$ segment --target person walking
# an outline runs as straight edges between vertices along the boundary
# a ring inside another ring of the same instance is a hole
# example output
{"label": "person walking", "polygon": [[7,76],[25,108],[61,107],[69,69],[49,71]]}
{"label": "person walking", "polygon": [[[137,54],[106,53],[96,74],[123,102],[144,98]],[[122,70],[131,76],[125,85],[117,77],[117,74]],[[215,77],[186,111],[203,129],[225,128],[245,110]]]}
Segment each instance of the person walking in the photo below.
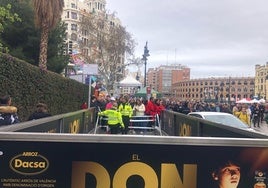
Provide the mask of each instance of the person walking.
{"label": "person walking", "polygon": [[107,123],[110,129],[111,134],[118,134],[119,132],[120,126],[124,131],[124,124],[122,120],[122,115],[121,113],[117,111],[118,104],[115,102],[114,101],[112,108],[106,110],[98,113],[98,115],[102,116],[106,116],[108,119]]}
{"label": "person walking", "polygon": [[130,118],[131,118],[133,114],[133,110],[131,106],[128,102],[128,97],[126,96],[125,95],[122,99],[122,103],[119,105],[118,110],[122,115],[122,118],[125,128],[123,131],[123,134],[127,134],[128,132],[128,128],[130,124]]}
{"label": "person walking", "polygon": [[10,96],[8,95],[6,95],[0,98],[0,126],[5,125],[9,125],[13,124],[18,123],[20,122],[17,113],[17,108],[15,106],[11,106],[12,100]]}
{"label": "person walking", "polygon": [[254,103],[252,109],[252,114],[253,126],[256,127],[256,126],[260,127],[260,112],[259,105],[258,103]]}

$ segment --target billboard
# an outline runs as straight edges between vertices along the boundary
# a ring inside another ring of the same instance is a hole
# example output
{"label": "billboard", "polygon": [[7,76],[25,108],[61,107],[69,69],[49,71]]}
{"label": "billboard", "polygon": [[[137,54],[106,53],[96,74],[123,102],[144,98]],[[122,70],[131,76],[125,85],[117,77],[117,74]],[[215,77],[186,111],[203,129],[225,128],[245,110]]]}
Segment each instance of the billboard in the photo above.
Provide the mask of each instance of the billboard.
{"label": "billboard", "polygon": [[234,139],[179,138],[169,137],[120,136],[67,135],[48,135],[22,134],[19,139],[13,138],[9,132],[4,134],[10,134],[0,141],[0,188],[45,187],[74,188],[199,188],[210,187],[239,188],[245,187],[256,188],[263,188],[267,186],[268,159],[268,144],[267,140],[247,139],[242,140]]}

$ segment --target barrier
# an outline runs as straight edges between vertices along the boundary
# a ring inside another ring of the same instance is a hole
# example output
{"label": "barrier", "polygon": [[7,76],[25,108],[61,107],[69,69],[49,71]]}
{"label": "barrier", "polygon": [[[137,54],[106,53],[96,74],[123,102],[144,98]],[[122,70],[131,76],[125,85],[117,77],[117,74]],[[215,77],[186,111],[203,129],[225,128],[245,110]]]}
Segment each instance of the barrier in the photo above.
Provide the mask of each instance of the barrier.
{"label": "barrier", "polygon": [[[244,130],[207,121],[207,120],[197,118],[189,116],[179,113],[167,110],[162,112],[161,116],[156,119],[157,126],[152,126],[153,132],[149,133],[148,131],[146,134],[153,135],[185,136],[206,137],[224,137],[247,138],[268,138],[268,135],[257,132],[253,132]],[[97,124],[95,123],[98,119],[94,108],[83,110],[79,110],[79,111],[45,118],[21,123],[13,125],[0,127],[0,132],[29,132],[52,133],[61,133],[84,134],[92,134],[107,133],[107,131],[97,132],[98,129],[96,127]],[[144,127],[139,127],[135,126],[135,123],[141,121],[140,120],[131,119],[132,124],[129,128],[138,129],[149,129]]]}
{"label": "barrier", "polygon": [[[128,134],[136,134],[137,132],[137,130],[143,130],[138,133],[140,134],[146,134],[144,133],[151,135],[162,135],[160,120],[158,115],[154,116],[145,115],[143,116],[133,116],[130,118],[130,122]],[[108,134],[109,132],[109,127],[107,124],[108,118],[104,116],[98,116],[97,119],[94,130],[94,134]]]}
{"label": "barrier", "polygon": [[[135,187],[158,188],[167,188],[171,187],[178,188],[195,188],[214,187],[215,180],[212,175],[213,169],[218,167],[222,162],[231,161],[238,166],[239,172],[236,171],[238,179],[232,180],[232,184],[239,184],[239,187],[254,187],[255,184],[260,183],[267,184],[268,144],[268,139],[246,139],[224,138],[180,137],[174,137],[130,135],[96,135],[74,134],[57,134],[4,132],[6,133],[0,133],[0,154],[1,158],[0,187],[7,188],[14,187],[18,188],[31,187],[94,188],[126,188]],[[239,160],[239,164],[235,163]]]}
{"label": "barrier", "polygon": [[263,134],[259,132],[249,131],[241,129],[236,128],[229,126],[208,121],[207,120],[190,116],[176,112],[170,111],[163,111],[161,115],[161,117],[162,131],[171,136],[184,136],[207,137],[222,137],[245,138],[268,138],[268,134]]}
{"label": "barrier", "polygon": [[91,109],[82,110],[65,114],[58,115],[30,121],[20,123],[12,125],[5,126],[1,126],[0,128],[0,132],[29,132],[52,133],[67,133],[78,134],[87,133],[94,128],[95,120],[95,109],[93,108],[89,108]]}

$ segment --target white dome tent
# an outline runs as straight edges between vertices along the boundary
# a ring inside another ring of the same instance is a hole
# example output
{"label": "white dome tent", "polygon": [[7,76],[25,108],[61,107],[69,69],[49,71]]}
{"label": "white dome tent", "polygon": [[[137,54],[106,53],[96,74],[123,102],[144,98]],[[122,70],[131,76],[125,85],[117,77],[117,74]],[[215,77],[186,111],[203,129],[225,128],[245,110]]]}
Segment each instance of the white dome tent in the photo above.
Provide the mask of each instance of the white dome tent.
{"label": "white dome tent", "polygon": [[132,76],[128,75],[128,76],[121,81],[120,81],[118,86],[120,89],[120,94],[135,94],[138,90],[138,89],[142,87],[142,83],[138,81],[134,78]]}

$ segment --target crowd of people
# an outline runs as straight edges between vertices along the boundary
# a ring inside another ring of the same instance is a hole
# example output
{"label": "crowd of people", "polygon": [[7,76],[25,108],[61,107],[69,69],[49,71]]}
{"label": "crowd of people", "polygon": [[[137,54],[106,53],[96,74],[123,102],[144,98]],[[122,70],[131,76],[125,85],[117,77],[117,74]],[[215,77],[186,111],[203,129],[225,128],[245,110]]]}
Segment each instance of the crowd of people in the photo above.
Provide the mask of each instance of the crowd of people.
{"label": "crowd of people", "polygon": [[[252,126],[256,127],[260,127],[261,123],[265,120],[265,116],[268,120],[268,118],[265,114],[265,103],[242,104],[233,102],[231,103],[209,102],[199,101],[184,101],[173,99],[157,99],[151,96],[149,100],[140,98],[127,96],[129,95],[121,96],[116,99],[108,95],[101,95],[97,97],[93,97],[91,105],[93,107],[95,107],[101,111],[107,110],[114,102],[118,103],[118,106],[126,104],[132,107],[132,112],[127,115],[131,117],[133,114],[141,116],[144,115],[150,115],[155,116],[157,113],[160,117],[162,110],[170,110],[181,113],[186,114],[190,112],[206,111],[217,112],[222,112],[229,113],[234,115],[250,127]],[[124,116],[125,127],[126,131],[129,123]],[[122,113],[122,107],[120,107],[120,111],[118,107],[117,109]],[[126,114],[121,114],[125,116]]]}
{"label": "crowd of people", "polygon": [[[12,99],[10,95],[5,95],[0,97],[0,126],[6,125],[10,125],[15,124],[20,122],[17,112],[17,107],[13,106],[12,103]],[[47,117],[51,116],[52,115],[48,112],[48,108],[46,104],[44,103],[38,103],[36,106],[36,108],[33,113],[29,116],[28,121]]]}
{"label": "crowd of people", "polygon": [[110,128],[112,134],[118,134],[121,129],[123,134],[127,134],[129,130],[130,120],[133,116],[142,116],[147,115],[153,117],[162,113],[160,112],[166,108],[162,103],[162,100],[152,97],[148,100],[143,100],[140,98],[135,98],[128,95],[123,95],[118,98],[111,97],[110,95],[103,95],[101,94],[97,97],[92,97],[90,106],[93,107],[99,111],[98,116],[106,116],[108,120],[107,124]]}
{"label": "crowd of people", "polygon": [[[127,95],[121,95],[120,97],[116,98],[110,95],[105,95],[101,93],[96,97],[94,95],[91,99],[90,107],[94,107],[100,112],[105,112],[98,115],[102,115],[106,113],[112,114],[114,111],[118,111],[122,119],[122,124],[120,119],[116,120],[117,125],[112,127],[124,127],[123,134],[126,134],[128,131],[128,127],[130,123],[130,118],[133,116],[145,116],[143,115],[155,116],[157,113],[160,117],[162,110],[170,110],[181,113],[186,114],[190,112],[201,111],[224,112],[229,113],[234,115],[249,126],[260,127],[261,121],[268,121],[268,116],[265,116],[265,104],[261,103],[246,104],[232,103],[207,102],[199,101],[185,101],[173,99],[160,99],[151,97],[147,100],[142,98],[134,97]],[[18,123],[19,119],[17,113],[17,108],[11,104],[13,99],[8,95],[0,97],[0,125],[8,125]],[[47,117],[52,115],[48,111],[47,105],[43,103],[38,103],[34,112],[29,116],[28,120],[32,120]],[[87,103],[83,103],[81,106],[82,109],[88,109]],[[115,124],[115,122],[111,123]]]}
{"label": "crowd of people", "polygon": [[261,123],[265,120],[267,120],[268,122],[268,116],[265,116],[266,109],[265,103],[254,103],[250,104],[244,103],[238,103],[232,102],[231,104],[227,103],[212,102],[190,101],[180,101],[176,102],[172,101],[170,103],[170,101],[165,105],[166,109],[168,109],[181,113],[187,114],[190,112],[206,111],[217,112],[223,112],[233,114],[250,127],[252,126],[255,127],[260,127]]}

